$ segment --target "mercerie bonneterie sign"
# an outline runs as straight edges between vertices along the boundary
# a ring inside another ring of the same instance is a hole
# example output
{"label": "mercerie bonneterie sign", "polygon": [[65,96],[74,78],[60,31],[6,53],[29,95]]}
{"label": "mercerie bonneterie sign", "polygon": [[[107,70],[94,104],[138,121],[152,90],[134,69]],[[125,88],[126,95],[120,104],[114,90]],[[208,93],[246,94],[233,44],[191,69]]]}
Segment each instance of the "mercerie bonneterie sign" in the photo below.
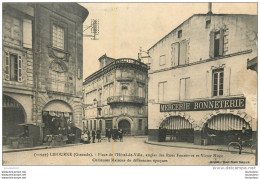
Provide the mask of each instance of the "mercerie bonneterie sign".
{"label": "mercerie bonneterie sign", "polygon": [[160,112],[182,111],[196,111],[211,110],[230,109],[245,109],[246,102],[246,98],[244,97],[241,97],[237,98],[232,98],[204,100],[200,101],[182,102],[166,104],[160,104]]}

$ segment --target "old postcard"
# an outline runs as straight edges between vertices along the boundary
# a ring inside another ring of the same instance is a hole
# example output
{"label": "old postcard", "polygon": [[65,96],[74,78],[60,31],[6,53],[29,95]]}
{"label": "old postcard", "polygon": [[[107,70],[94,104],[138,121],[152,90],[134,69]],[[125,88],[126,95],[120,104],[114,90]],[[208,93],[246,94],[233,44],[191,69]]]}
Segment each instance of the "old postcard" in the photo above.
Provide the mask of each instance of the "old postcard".
{"label": "old postcard", "polygon": [[2,166],[55,165],[129,165],[216,166],[257,166],[257,121],[258,25],[257,3],[78,3],[74,2],[64,3],[28,3],[6,3],[2,3],[2,82]]}

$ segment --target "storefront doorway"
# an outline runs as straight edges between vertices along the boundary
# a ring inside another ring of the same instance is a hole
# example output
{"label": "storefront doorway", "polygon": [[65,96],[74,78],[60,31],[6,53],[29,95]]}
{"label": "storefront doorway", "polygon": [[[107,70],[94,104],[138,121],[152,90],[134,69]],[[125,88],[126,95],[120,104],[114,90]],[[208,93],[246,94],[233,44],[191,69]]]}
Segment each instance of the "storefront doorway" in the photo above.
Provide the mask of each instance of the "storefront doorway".
{"label": "storefront doorway", "polygon": [[44,131],[44,137],[48,135],[59,135],[62,131],[64,134],[68,128],[69,127],[73,127],[73,118],[72,111],[69,105],[66,103],[62,101],[51,101],[45,106],[43,111],[42,113],[43,123],[45,124]]}
{"label": "storefront doorway", "polygon": [[208,145],[227,145],[228,143],[238,141],[238,138],[241,132],[243,127],[247,128],[246,129],[246,132],[245,137],[249,140],[252,136],[252,130],[248,122],[247,122],[242,118],[238,116],[231,114],[220,114],[215,116],[214,116],[205,123],[203,129],[203,138],[207,141]]}
{"label": "storefront doorway", "polygon": [[121,120],[120,120],[118,124],[118,129],[122,129],[125,135],[131,135],[131,126],[129,121],[125,119]]}
{"label": "storefront doorway", "polygon": [[24,134],[24,127],[18,124],[21,124],[25,122],[25,113],[23,108],[22,105],[12,98],[8,96],[4,95],[3,96],[3,129],[3,144],[5,144],[5,142],[8,137],[18,137]]}
{"label": "storefront doorway", "polygon": [[194,138],[194,130],[191,123],[183,117],[177,116],[172,116],[167,118],[160,124],[159,133],[159,141],[166,141],[185,142],[193,142]]}

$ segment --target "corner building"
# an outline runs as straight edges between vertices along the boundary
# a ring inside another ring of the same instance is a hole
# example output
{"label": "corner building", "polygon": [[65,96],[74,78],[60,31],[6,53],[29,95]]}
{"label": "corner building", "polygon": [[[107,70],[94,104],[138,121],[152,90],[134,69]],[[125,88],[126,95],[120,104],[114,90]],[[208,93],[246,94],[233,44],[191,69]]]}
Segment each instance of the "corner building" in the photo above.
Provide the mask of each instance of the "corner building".
{"label": "corner building", "polygon": [[[58,127],[67,127],[70,125],[82,129],[82,88],[83,58],[82,54],[83,50],[83,23],[88,15],[88,10],[76,3],[3,3],[3,88],[3,138],[19,136],[24,130],[24,126],[29,127],[29,137],[34,138],[34,145],[38,145],[42,143],[43,139],[46,135],[53,134]],[[55,125],[52,120],[56,121]]]}
{"label": "corner building", "polygon": [[149,74],[148,118],[149,138],[150,141],[160,141],[159,137],[160,129],[166,129],[166,141],[178,141],[189,142],[199,145],[227,144],[232,141],[237,140],[236,136],[245,126],[249,137],[256,139],[257,123],[257,72],[247,69],[248,61],[253,59],[257,59],[257,16],[251,15],[233,14],[195,14],[189,18],[151,47],[148,51],[151,58],[151,64]]}
{"label": "corner building", "polygon": [[114,59],[104,55],[99,58],[100,65],[100,69],[85,79],[83,84],[84,88],[84,115],[83,125],[85,129],[92,130],[101,130],[104,136],[106,129],[123,129],[124,135],[142,135],[146,134],[147,130],[147,81],[148,67],[140,61],[128,58]]}

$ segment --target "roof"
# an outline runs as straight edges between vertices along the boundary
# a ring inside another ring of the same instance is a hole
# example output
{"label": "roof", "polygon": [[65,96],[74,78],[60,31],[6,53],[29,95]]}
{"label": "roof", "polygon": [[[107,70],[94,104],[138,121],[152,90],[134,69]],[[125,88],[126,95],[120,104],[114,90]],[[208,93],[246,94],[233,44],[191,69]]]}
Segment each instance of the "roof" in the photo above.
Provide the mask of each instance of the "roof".
{"label": "roof", "polygon": [[257,18],[257,15],[241,14],[195,14],[193,15],[187,19],[171,31],[157,42],[151,47],[147,50],[149,51],[153,48],[164,39],[178,29],[178,28],[191,19],[196,16],[256,16]]}

